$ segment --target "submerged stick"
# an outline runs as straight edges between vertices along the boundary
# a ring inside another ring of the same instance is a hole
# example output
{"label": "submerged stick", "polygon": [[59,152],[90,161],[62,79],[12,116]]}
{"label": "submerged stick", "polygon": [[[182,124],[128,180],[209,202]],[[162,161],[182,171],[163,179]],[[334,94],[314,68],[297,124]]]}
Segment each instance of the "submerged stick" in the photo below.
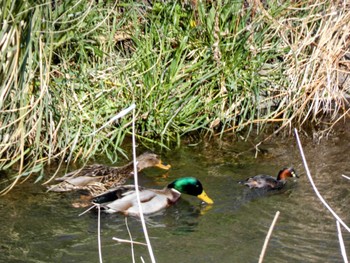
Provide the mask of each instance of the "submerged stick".
{"label": "submerged stick", "polygon": [[272,223],[270,227],[264,242],[264,244],[261,252],[260,255],[258,263],[262,263],[263,261],[264,256],[266,251],[269,240],[275,225],[279,216],[280,212],[278,211],[277,211],[274,218]]}
{"label": "submerged stick", "polygon": [[344,242],[342,235],[341,228],[339,221],[337,220],[336,222],[338,234],[338,237],[340,245],[341,253],[343,257],[344,263],[348,263],[347,255],[345,247]]}
{"label": "submerged stick", "polygon": [[308,166],[299,137],[297,129],[294,129],[297,142],[300,152],[303,162],[308,178],[317,196],[323,204],[339,222],[349,233],[350,231],[350,229],[343,221],[333,210],[328,204],[325,200],[321,195],[316,187],[316,186],[313,180],[310,172]]}

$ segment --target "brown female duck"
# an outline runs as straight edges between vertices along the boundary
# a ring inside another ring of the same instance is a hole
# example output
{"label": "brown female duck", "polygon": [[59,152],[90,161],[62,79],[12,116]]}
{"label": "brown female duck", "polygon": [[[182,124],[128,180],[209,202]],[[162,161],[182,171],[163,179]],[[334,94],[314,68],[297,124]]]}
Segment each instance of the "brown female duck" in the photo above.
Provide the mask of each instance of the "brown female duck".
{"label": "brown female duck", "polygon": [[[104,192],[110,188],[113,187],[124,184],[128,178],[133,175],[133,161],[132,161],[125,165],[120,167],[111,167],[99,164],[95,164],[83,167],[83,168],[68,173],[62,177],[55,179],[61,182],[49,187],[49,191],[62,192],[77,190],[86,190],[93,196]],[[137,168],[138,172],[149,167],[156,167],[167,170],[172,166],[163,164],[159,156],[153,153],[147,152],[137,157]]]}
{"label": "brown female duck", "polygon": [[268,190],[281,189],[286,183],[286,179],[289,177],[299,177],[293,168],[285,168],[281,170],[280,170],[277,176],[277,178],[267,175],[257,175],[253,177],[248,178],[245,180],[238,183],[240,183],[245,185],[249,187],[250,188],[262,188]]}

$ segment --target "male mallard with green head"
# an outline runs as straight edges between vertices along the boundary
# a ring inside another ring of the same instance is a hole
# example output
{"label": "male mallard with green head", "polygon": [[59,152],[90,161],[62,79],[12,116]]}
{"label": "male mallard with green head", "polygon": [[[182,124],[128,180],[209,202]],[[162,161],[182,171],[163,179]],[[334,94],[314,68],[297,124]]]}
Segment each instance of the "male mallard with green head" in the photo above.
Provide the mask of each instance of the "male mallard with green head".
{"label": "male mallard with green head", "polygon": [[[86,190],[93,196],[104,192],[112,187],[124,184],[128,178],[133,175],[133,161],[132,161],[125,165],[120,167],[111,167],[99,164],[95,164],[87,166],[69,173],[55,180],[60,181],[60,183],[50,186],[48,191],[62,192],[78,190]],[[148,152],[136,157],[138,173],[145,168],[156,167],[167,170],[172,166],[163,163],[158,155]]]}
{"label": "male mallard with green head", "polygon": [[[195,196],[208,204],[213,204],[212,199],[206,194],[200,181],[193,177],[184,177],[176,180],[169,184],[164,189],[148,189],[140,187],[139,189],[141,205],[142,205],[142,210],[144,214],[149,214],[157,212],[175,203],[180,197],[182,193]],[[130,215],[139,216],[140,212],[138,206],[136,193],[134,185],[125,185],[110,190],[100,195],[93,198],[92,201],[95,205],[100,204],[104,212],[111,213],[120,212],[126,215]]]}

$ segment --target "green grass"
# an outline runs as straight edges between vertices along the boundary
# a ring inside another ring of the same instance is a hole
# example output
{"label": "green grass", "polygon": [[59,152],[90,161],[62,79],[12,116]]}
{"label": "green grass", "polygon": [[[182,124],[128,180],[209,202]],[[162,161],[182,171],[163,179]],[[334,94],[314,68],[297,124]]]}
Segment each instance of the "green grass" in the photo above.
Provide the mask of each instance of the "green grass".
{"label": "green grass", "polygon": [[347,114],[347,85],[340,85],[339,79],[349,72],[348,61],[343,57],[347,49],[349,33],[346,27],[350,21],[349,12],[335,3],[316,1],[314,5],[309,5],[308,1],[295,3],[286,1],[282,5],[273,0],[249,5],[246,1],[220,1],[210,4],[199,2],[194,6],[173,2],[152,1],[153,7],[141,1],[80,1],[76,2],[58,1],[54,5],[49,1],[38,4],[5,0],[1,12],[1,61],[0,78],[2,85],[0,96],[0,170],[14,169],[16,176],[1,184],[6,191],[32,173],[38,174],[37,180],[46,180],[52,177],[44,173],[43,166],[53,161],[62,163],[88,159],[95,155],[106,155],[112,162],[123,152],[122,141],[131,134],[131,115],[99,131],[94,137],[90,135],[122,109],[135,102],[137,106],[136,124],[138,141],[146,145],[155,143],[165,147],[173,147],[183,136],[194,133],[224,136],[227,132],[236,133],[255,129],[260,133],[269,122],[279,123],[280,130],[289,129],[292,125],[317,124],[326,116],[332,125]]}

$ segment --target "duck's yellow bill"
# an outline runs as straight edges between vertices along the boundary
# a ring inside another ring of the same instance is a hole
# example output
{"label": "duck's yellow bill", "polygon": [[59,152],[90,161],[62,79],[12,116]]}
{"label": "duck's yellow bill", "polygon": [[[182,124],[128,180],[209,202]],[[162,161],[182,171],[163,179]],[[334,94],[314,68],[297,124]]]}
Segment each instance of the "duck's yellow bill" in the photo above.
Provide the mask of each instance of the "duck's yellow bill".
{"label": "duck's yellow bill", "polygon": [[156,168],[157,167],[161,169],[168,170],[171,168],[171,165],[167,164],[167,165],[162,163],[160,160],[158,164],[156,164]]}
{"label": "duck's yellow bill", "polygon": [[214,203],[212,199],[204,192],[206,191],[204,191],[199,195],[197,197],[208,204],[212,204]]}

